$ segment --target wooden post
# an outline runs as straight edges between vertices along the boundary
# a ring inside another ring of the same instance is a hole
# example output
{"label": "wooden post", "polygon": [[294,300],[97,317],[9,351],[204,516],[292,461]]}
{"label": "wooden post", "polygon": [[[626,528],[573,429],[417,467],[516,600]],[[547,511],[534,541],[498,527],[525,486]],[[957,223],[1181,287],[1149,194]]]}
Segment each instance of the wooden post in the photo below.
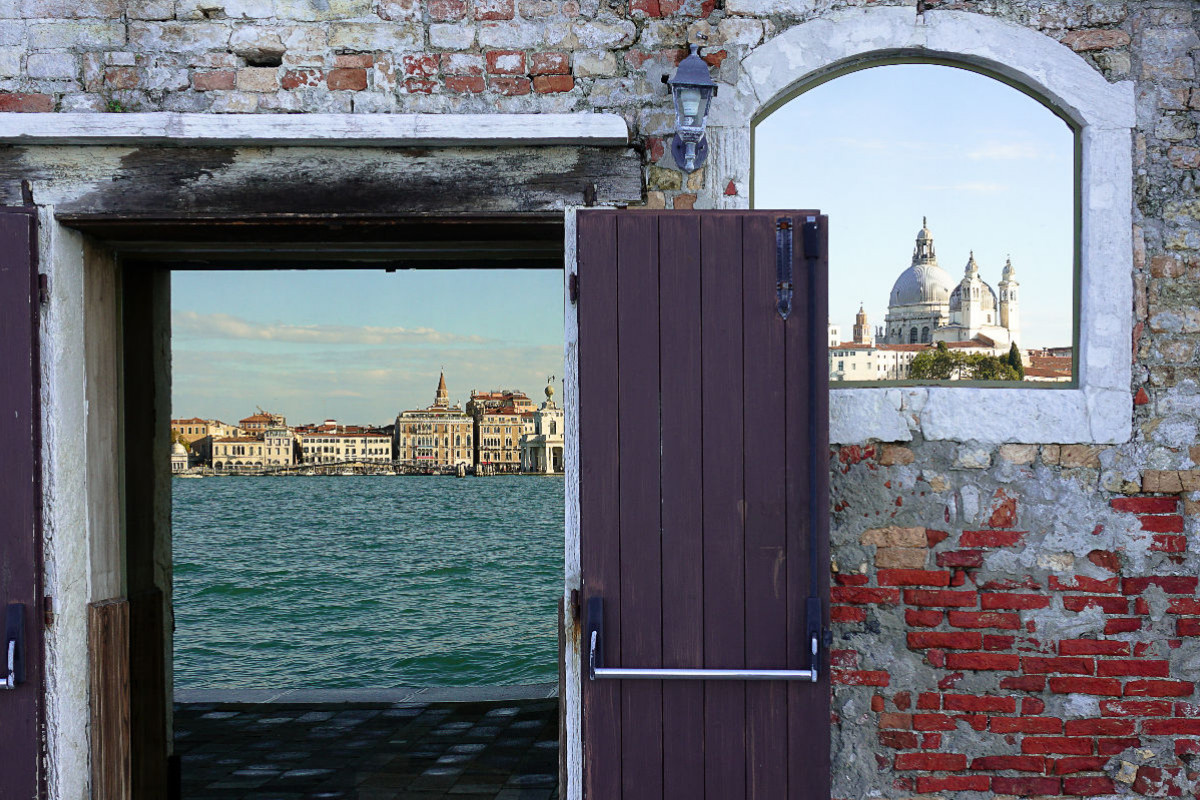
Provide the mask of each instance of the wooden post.
{"label": "wooden post", "polygon": [[128,800],[132,799],[130,732],[130,696],[129,603],[122,598],[88,604],[88,650],[90,667],[92,800]]}

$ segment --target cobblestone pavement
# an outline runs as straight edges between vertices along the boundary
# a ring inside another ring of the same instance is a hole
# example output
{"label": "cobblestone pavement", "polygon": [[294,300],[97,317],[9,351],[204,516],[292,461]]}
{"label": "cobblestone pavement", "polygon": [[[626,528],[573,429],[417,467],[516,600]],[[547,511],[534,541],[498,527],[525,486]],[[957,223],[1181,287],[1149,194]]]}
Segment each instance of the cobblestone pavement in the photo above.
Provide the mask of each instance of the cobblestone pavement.
{"label": "cobblestone pavement", "polygon": [[176,703],[175,710],[176,751],[180,755],[184,800],[314,800],[318,798],[363,800],[557,800],[558,742],[557,700],[407,704],[376,703],[291,704]]}

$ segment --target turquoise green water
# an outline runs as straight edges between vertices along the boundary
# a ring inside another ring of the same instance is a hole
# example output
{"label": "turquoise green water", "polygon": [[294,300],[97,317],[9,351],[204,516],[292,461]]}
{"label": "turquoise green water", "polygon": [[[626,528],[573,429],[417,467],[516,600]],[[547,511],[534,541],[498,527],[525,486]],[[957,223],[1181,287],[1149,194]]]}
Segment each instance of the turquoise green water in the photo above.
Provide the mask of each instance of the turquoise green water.
{"label": "turquoise green water", "polygon": [[557,680],[557,604],[563,581],[563,480],[537,477],[454,478],[450,477],[339,476],[335,477],[238,477],[173,480],[175,630],[175,675],[177,688],[255,688],[503,685]]}

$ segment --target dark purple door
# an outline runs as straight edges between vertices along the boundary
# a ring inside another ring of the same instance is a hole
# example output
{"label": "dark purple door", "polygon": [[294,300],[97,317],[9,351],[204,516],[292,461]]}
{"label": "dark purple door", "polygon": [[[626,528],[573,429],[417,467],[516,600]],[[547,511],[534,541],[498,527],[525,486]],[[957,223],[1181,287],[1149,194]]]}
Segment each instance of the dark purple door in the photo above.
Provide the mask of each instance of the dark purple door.
{"label": "dark purple door", "polygon": [[15,648],[15,657],[24,662],[24,682],[0,691],[0,798],[27,800],[39,796],[43,676],[42,659],[40,432],[38,329],[38,286],[36,260],[36,215],[32,208],[0,208],[0,633],[4,634],[0,651],[0,681],[8,677],[10,615],[18,615],[25,635]]}
{"label": "dark purple door", "polygon": [[[602,598],[603,662],[610,667],[804,669],[810,667],[807,609],[819,598],[818,628],[828,623],[827,220],[814,211],[676,212],[594,210],[578,214],[578,274],[582,604],[585,612]],[[792,800],[829,797],[830,690],[822,646],[818,682],[796,681],[590,679],[586,673],[589,643],[584,637],[584,789],[587,800]],[[793,309],[786,321],[778,309],[780,269],[789,265],[794,276]],[[810,218],[808,253],[800,229]],[[792,236],[777,230],[790,219]]]}

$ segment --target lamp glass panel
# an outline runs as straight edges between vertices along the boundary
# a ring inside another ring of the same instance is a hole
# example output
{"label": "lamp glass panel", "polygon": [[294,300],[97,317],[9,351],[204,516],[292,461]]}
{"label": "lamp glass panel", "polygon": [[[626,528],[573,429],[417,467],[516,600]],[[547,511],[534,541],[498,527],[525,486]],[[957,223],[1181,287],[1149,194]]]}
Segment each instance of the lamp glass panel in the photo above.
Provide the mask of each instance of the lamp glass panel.
{"label": "lamp glass panel", "polygon": [[697,87],[685,86],[678,89],[681,112],[686,126],[697,126],[702,98],[702,91]]}

